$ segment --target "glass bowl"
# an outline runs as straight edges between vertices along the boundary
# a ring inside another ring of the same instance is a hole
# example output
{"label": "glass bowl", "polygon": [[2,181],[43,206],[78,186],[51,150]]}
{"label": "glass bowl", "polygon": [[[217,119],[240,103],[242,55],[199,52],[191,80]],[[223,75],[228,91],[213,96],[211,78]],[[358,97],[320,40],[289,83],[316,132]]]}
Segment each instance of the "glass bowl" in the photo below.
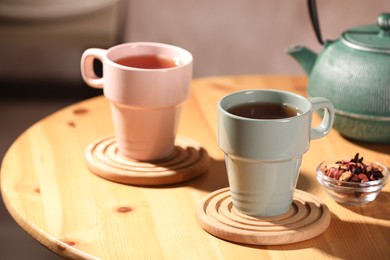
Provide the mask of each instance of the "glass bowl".
{"label": "glass bowl", "polygon": [[386,184],[388,180],[389,176],[389,171],[386,166],[382,164],[377,162],[363,161],[363,163],[367,165],[371,163],[376,166],[382,170],[383,177],[379,179],[365,182],[355,182],[338,180],[325,175],[325,166],[330,165],[334,165],[337,161],[341,161],[346,158],[337,158],[333,160],[328,160],[323,162],[317,167],[316,172],[316,176],[318,181],[324,188],[328,195],[336,201],[343,204],[354,205],[362,205],[374,201],[382,189]]}

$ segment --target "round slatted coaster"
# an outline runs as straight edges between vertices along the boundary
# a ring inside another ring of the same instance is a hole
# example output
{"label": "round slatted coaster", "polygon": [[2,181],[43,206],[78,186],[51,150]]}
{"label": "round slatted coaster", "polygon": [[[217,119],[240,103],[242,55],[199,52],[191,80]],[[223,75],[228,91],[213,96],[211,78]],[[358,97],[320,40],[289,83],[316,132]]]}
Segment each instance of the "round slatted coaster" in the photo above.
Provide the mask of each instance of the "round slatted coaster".
{"label": "round slatted coaster", "polygon": [[118,149],[115,137],[106,137],[98,140],[88,146],[85,153],[88,168],[96,175],[108,180],[121,183],[135,185],[150,185],[154,186],[172,184],[183,182],[195,178],[202,174],[208,169],[210,160],[207,151],[196,142],[186,137],[178,136],[175,142],[175,149],[172,155],[164,159],[153,161],[138,161],[123,157],[118,153]]}
{"label": "round slatted coaster", "polygon": [[254,245],[280,245],[293,243],[303,241],[318,236],[326,230],[330,223],[330,212],[326,205],[317,200],[314,196],[300,190],[295,191],[292,205],[289,211],[283,214],[272,217],[252,217],[238,212],[233,206],[229,188],[224,188],[213,192],[202,199],[197,209],[197,215],[198,221],[202,228],[209,233],[219,238],[233,242]]}

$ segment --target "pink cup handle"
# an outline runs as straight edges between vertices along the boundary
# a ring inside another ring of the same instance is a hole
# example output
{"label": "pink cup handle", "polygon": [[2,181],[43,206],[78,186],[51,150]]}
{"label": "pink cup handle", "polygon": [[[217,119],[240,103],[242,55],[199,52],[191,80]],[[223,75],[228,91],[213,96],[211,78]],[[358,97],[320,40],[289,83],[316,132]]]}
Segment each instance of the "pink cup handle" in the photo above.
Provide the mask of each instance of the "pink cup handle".
{"label": "pink cup handle", "polygon": [[81,59],[81,72],[83,80],[90,86],[94,88],[103,88],[103,77],[98,77],[95,72],[93,68],[93,60],[96,59],[100,60],[102,63],[106,54],[106,50],[97,48],[91,48],[84,51],[84,52]]}

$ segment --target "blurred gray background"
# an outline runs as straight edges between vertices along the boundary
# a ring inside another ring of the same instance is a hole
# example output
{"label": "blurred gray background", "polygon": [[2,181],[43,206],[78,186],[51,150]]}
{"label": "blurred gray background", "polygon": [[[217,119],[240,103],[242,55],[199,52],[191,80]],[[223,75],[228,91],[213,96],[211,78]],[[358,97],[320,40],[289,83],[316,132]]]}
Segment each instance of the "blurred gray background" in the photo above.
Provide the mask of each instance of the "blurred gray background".
{"label": "blurred gray background", "polygon": [[[17,137],[32,124],[59,109],[77,101],[101,94],[101,90],[94,90],[88,87],[82,82],[79,70],[80,56],[85,49],[91,47],[107,48],[118,43],[133,41],[154,41],[177,45],[190,51],[194,57],[194,78],[221,75],[260,74],[304,75],[298,64],[283,51],[287,46],[298,44],[303,44],[316,51],[321,50],[321,45],[317,42],[309,19],[306,0],[285,1],[277,0],[244,0],[240,1],[226,0],[203,1],[189,0],[0,0],[0,159],[2,159],[8,148]],[[317,4],[323,38],[328,39],[337,39],[342,32],[351,27],[376,23],[376,17],[382,12],[390,12],[390,0],[317,0]],[[1,202],[0,207],[0,259],[58,259],[59,258],[30,237],[14,222]]]}

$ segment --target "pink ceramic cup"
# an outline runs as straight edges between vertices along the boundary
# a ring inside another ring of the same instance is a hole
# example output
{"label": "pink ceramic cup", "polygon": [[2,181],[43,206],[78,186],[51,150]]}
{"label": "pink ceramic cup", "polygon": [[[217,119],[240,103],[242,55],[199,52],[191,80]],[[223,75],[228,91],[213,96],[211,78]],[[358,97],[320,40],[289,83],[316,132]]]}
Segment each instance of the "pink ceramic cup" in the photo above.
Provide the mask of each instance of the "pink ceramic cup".
{"label": "pink ceramic cup", "polygon": [[[87,49],[83,54],[81,60],[81,73],[84,80],[89,86],[96,88],[103,88],[104,95],[110,102],[115,132],[119,153],[123,156],[134,159],[147,161],[161,159],[171,155],[174,149],[174,143],[181,112],[182,105],[189,96],[190,84],[192,77],[192,55],[184,49],[175,46],[159,43],[135,42],[115,46],[107,50],[95,48]],[[125,65],[118,64],[118,60],[132,56],[147,57],[154,56],[163,57],[176,63],[173,67],[165,68],[139,68],[137,64]],[[99,59],[103,65],[103,76],[99,78],[93,70],[93,59]]]}

